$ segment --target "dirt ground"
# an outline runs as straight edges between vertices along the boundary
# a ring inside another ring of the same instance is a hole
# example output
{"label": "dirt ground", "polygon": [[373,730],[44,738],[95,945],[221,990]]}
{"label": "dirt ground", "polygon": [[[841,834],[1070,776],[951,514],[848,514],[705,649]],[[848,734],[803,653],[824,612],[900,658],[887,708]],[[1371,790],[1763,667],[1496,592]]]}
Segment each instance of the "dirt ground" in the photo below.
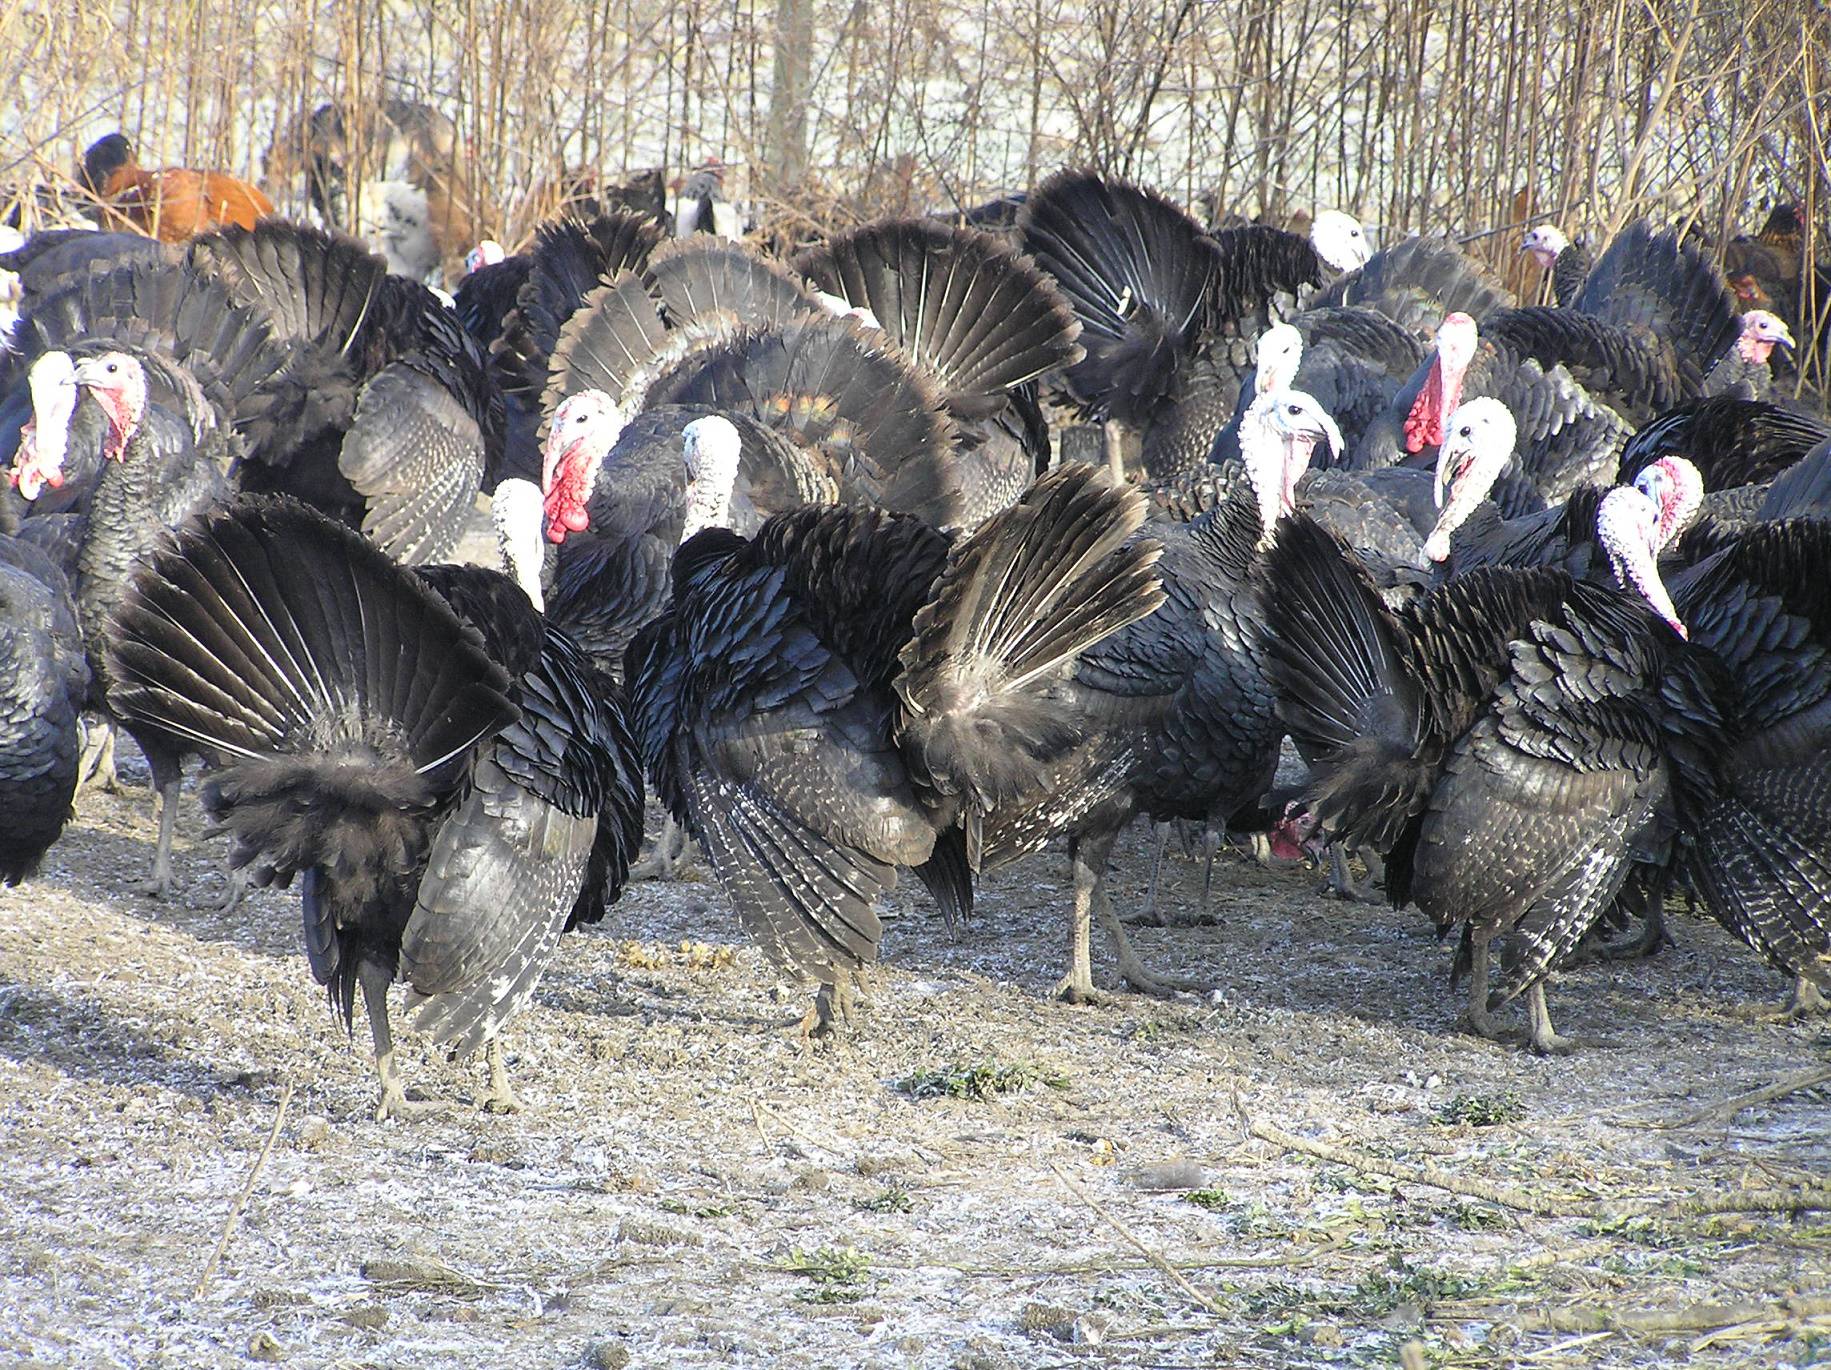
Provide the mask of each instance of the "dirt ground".
{"label": "dirt ground", "polygon": [[[27,1363],[81,1366],[820,1366],[1385,1365],[1425,1366],[1799,1365],[1831,1362],[1831,1215],[1678,1214],[1678,1199],[1782,1188],[1831,1173],[1831,1104],[1822,1088],[1682,1127],[1687,1114],[1825,1062],[1827,1025],[1762,1021],[1785,987],[1716,927],[1676,913],[1677,948],[1648,961],[1592,964],[1564,973],[1551,994],[1557,1027],[1588,1040],[1575,1057],[1543,1060],[1458,1033],[1448,957],[1415,911],[1361,908],[1316,897],[1316,876],[1221,859],[1217,926],[1138,932],[1147,962],[1213,982],[1215,993],[1069,1009],[1048,998],[1065,952],[1066,861],[1047,854],[987,879],[974,925],[954,941],[919,892],[893,905],[885,962],[853,1033],[810,1049],[792,1031],[805,991],[773,978],[710,883],[634,886],[601,929],[569,939],[507,1045],[525,1113],[487,1116],[473,1105],[483,1070],[438,1059],[409,1035],[402,1055],[411,1086],[456,1108],[428,1122],[378,1124],[366,1030],[346,1040],[306,970],[295,895],[261,892],[228,916],[200,907],[221,882],[188,790],[177,867],[188,897],[163,906],[131,891],[151,857],[150,795],[132,788],[87,798],[39,882],[0,897],[0,1350]],[[1151,844],[1141,827],[1123,841],[1113,879],[1121,908],[1142,898]],[[1549,1218],[1417,1181],[1419,1165],[1527,1207],[1558,1199],[1589,1212]],[[283,1121],[207,1288],[197,1284],[291,1088]],[[1254,1135],[1255,1125],[1350,1149],[1355,1165],[1315,1159]],[[1173,855],[1165,902],[1192,909],[1201,868]],[[1406,1178],[1373,1174],[1364,1157],[1396,1161]]]}

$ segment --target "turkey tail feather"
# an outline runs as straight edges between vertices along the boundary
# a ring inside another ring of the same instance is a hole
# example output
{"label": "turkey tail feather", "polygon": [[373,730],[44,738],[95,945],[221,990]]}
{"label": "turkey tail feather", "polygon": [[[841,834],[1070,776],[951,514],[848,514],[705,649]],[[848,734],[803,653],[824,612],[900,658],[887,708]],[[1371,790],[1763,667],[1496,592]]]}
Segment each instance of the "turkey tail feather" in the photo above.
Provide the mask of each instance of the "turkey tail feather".
{"label": "turkey tail feather", "polygon": [[1265,587],[1271,638],[1268,672],[1279,693],[1279,715],[1301,748],[1317,758],[1309,797],[1319,819],[1335,833],[1380,851],[1388,851],[1421,801],[1426,780],[1416,756],[1424,730],[1424,700],[1402,647],[1402,630],[1347,547],[1304,515],[1282,520],[1277,541],[1267,556]]}
{"label": "turkey tail feather", "polygon": [[1010,508],[995,515],[954,549],[929,601],[917,614],[896,687],[904,703],[903,744],[920,755],[919,768],[946,792],[966,792],[982,812],[1033,792],[1045,764],[1075,742],[1050,700],[1050,687],[1081,652],[1156,610],[1164,596],[1155,568],[1162,545],[1133,537],[1147,516],[1143,500],[1136,492],[1116,490],[1099,470],[1072,462],[1047,475]]}
{"label": "turkey tail feather", "polygon": [[125,716],[189,740],[219,768],[206,790],[206,805],[237,834],[240,865],[260,851],[278,875],[315,864],[338,869],[394,859],[410,839],[392,826],[401,811],[423,812],[473,746],[516,718],[507,677],[442,599],[362,537],[291,501],[244,500],[185,529],[137,579],[117,612],[109,649],[115,703]]}

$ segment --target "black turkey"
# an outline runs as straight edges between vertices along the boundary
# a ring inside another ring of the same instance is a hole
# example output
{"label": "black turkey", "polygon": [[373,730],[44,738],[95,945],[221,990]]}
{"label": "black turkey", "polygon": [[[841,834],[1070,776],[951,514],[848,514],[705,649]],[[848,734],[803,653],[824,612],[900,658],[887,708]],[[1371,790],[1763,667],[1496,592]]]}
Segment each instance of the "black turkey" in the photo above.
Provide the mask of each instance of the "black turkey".
{"label": "black turkey", "polygon": [[30,542],[0,534],[0,807],[8,816],[0,831],[0,884],[15,885],[36,873],[44,853],[58,838],[68,817],[78,782],[81,744],[79,715],[89,695],[90,675],[68,582],[54,560]]}
{"label": "black turkey", "polygon": [[220,283],[234,300],[262,316],[274,338],[292,346],[293,360],[267,391],[260,411],[237,413],[246,450],[235,471],[237,486],[246,491],[290,494],[363,531],[399,561],[434,561],[453,552],[486,474],[501,467],[505,424],[502,400],[487,372],[483,353],[448,306],[422,284],[388,272],[386,263],[356,242],[290,222],[268,219],[251,230],[231,228],[193,240],[186,255],[189,268]]}
{"label": "black turkey", "polygon": [[263,884],[300,877],[307,959],[348,1027],[360,987],[371,1026],[381,1090],[377,1118],[419,1116],[442,1105],[407,1101],[393,1062],[386,989],[398,977],[414,987],[420,1024],[465,1054],[486,1046],[492,1081],[488,1107],[514,1108],[496,1034],[530,996],[561,934],[616,899],[641,830],[642,777],[617,690],[506,575],[472,566],[401,567],[360,536],[289,500],[245,499],[187,526],[135,579],[122,599],[108,658],[119,706],[133,723],[182,740],[212,763],[202,790],[206,810],[233,836],[232,862]]}
{"label": "black turkey", "polygon": [[1019,219],[1023,248],[1058,284],[1082,324],[1083,358],[1060,375],[1068,394],[1090,418],[1113,421],[1138,437],[1145,472],[1156,481],[1203,464],[1216,436],[1233,411],[1256,338],[1270,323],[1298,309],[1300,297],[1340,270],[1352,269],[1367,260],[1364,236],[1345,237],[1338,231],[1346,216],[1319,216],[1311,239],[1257,224],[1207,233],[1188,214],[1154,191],[1070,169],[1051,177],[1027,199]]}
{"label": "black turkey", "polygon": [[[1317,759],[1305,798],[1324,830],[1384,855],[1388,894],[1396,906],[1415,900],[1443,932],[1463,927],[1470,975],[1469,1019],[1481,1035],[1497,1035],[1489,1013],[1522,992],[1529,996],[1529,1045],[1543,1053],[1567,1048],[1551,1027],[1542,981],[1625,889],[1644,899],[1651,873],[1670,865],[1672,836],[1685,823],[1691,796],[1709,786],[1699,762],[1718,723],[1709,682],[1678,634],[1669,602],[1579,581],[1556,571],[1483,570],[1465,574],[1397,612],[1387,607],[1346,548],[1309,520],[1296,519],[1282,532],[1267,561],[1272,673],[1284,722]],[[1603,501],[1601,539],[1636,589],[1658,582],[1652,567],[1657,511],[1638,491],[1622,489]],[[1498,986],[1489,982],[1489,943],[1509,933],[1509,953]]]}
{"label": "black turkey", "polygon": [[638,636],[627,657],[637,730],[657,795],[694,834],[745,924],[775,957],[822,984],[806,1026],[828,1028],[856,972],[875,959],[882,929],[873,905],[902,869],[914,870],[951,916],[970,910],[972,873],[984,863],[1037,845],[1103,796],[1101,771],[1077,772],[1065,787],[1055,767],[1085,738],[1091,723],[1064,704],[1065,676],[1078,654],[1158,605],[1157,543],[1131,537],[1145,518],[1138,496],[1109,488],[1100,473],[1078,463],[1050,473],[1020,500],[957,542],[918,519],[867,507],[811,506],[771,517],[750,540],[718,527],[687,537],[674,561],[672,607]]}

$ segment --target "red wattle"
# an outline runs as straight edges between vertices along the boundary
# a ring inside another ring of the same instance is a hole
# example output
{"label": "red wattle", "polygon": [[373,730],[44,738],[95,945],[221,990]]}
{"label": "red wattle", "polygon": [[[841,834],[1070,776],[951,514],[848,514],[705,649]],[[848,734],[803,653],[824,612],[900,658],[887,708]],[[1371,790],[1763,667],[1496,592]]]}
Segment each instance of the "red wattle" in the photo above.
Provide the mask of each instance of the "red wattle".
{"label": "red wattle", "polygon": [[1441,362],[1434,364],[1404,423],[1405,449],[1410,453],[1421,452],[1426,446],[1440,445],[1444,436],[1444,399],[1441,366]]}

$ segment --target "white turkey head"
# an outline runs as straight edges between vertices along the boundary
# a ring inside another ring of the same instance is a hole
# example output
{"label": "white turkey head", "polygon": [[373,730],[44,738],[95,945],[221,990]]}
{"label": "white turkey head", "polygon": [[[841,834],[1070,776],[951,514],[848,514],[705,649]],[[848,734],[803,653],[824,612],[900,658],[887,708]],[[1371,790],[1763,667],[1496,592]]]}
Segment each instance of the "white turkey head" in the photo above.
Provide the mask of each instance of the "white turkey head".
{"label": "white turkey head", "polygon": [[1521,251],[1531,254],[1541,269],[1551,269],[1559,255],[1570,246],[1565,234],[1556,225],[1546,224],[1529,229],[1522,238]]}
{"label": "white turkey head", "polygon": [[491,497],[491,519],[506,570],[528,597],[536,610],[544,613],[544,598],[541,581],[544,505],[542,491],[530,481],[516,478],[501,481]]}
{"label": "white turkey head", "polygon": [[1660,548],[1667,546],[1694,521],[1702,506],[1704,483],[1699,469],[1688,458],[1668,456],[1648,465],[1636,476],[1633,485],[1654,502],[1660,513]]}
{"label": "white turkey head", "polygon": [[545,444],[542,483],[547,524],[546,537],[557,545],[564,542],[568,533],[586,531],[590,525],[587,507],[604,460],[619,439],[626,421],[617,403],[602,390],[587,390],[567,398],[554,413]]}
{"label": "white turkey head", "polygon": [[1606,493],[1597,514],[1597,537],[1622,588],[1638,591],[1658,615],[1668,623],[1681,638],[1688,638],[1688,630],[1680,619],[1660,576],[1656,559],[1660,545],[1660,511],[1657,504],[1634,486],[1619,486]]}
{"label": "white turkey head", "polygon": [[146,372],[139,359],[122,352],[110,351],[82,359],[75,367],[75,381],[93,393],[109,417],[110,432],[104,448],[104,457],[123,461],[127,447],[143,421],[148,397]]}
{"label": "white turkey head", "polygon": [[1433,495],[1441,513],[1423,548],[1430,561],[1441,562],[1449,556],[1451,535],[1485,499],[1512,456],[1517,434],[1515,419],[1505,405],[1497,399],[1484,397],[1470,400],[1459,406],[1448,424],[1448,432],[1439,448]]}
{"label": "white turkey head", "polygon": [[1259,512],[1262,533],[1258,546],[1267,547],[1275,540],[1278,519],[1295,511],[1295,485],[1309,465],[1315,446],[1326,439],[1337,454],[1345,450],[1337,424],[1316,399],[1305,392],[1287,389],[1261,395],[1249,408],[1241,423],[1240,440],[1245,473]]}
{"label": "white turkey head", "polygon": [[476,244],[466,255],[464,262],[465,273],[469,274],[489,265],[499,264],[506,259],[506,253],[501,244],[492,239],[485,239]]}
{"label": "white turkey head", "polygon": [[1447,420],[1459,404],[1465,375],[1474,357],[1478,341],[1477,324],[1467,313],[1455,312],[1446,316],[1436,333],[1436,350],[1427,378],[1403,424],[1405,450],[1414,454],[1442,443]]}
{"label": "white turkey head", "polygon": [[1303,338],[1294,326],[1284,323],[1271,325],[1260,337],[1256,345],[1256,366],[1255,391],[1260,395],[1289,388],[1294,385],[1303,354]]}
{"label": "white turkey head", "polygon": [[1741,315],[1742,328],[1737,344],[1739,353],[1744,360],[1757,364],[1767,364],[1774,347],[1778,344],[1793,349],[1795,341],[1787,325],[1775,314],[1766,310],[1752,310]]}
{"label": "white turkey head", "polygon": [[730,503],[738,472],[741,447],[738,431],[730,421],[716,414],[692,421],[683,430],[683,461],[687,478],[687,507],[681,542],[708,526],[728,526]]}
{"label": "white turkey head", "polygon": [[7,474],[25,500],[35,500],[47,485],[55,489],[63,484],[63,468],[67,453],[69,428],[77,400],[76,366],[68,352],[56,351],[44,353],[34,362],[27,375],[34,416],[22,429],[15,459]]}
{"label": "white turkey head", "polygon": [[1324,210],[1315,215],[1310,234],[1311,245],[1326,264],[1337,271],[1350,271],[1365,265],[1371,254],[1363,226],[1352,216],[1338,210]]}

